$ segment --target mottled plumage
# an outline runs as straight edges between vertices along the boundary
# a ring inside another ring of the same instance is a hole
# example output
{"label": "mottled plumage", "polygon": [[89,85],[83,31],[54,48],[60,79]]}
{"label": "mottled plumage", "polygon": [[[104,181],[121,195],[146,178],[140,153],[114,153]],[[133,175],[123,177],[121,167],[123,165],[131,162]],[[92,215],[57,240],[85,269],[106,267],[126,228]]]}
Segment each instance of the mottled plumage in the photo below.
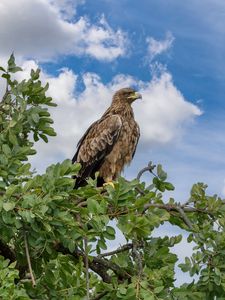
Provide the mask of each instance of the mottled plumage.
{"label": "mottled plumage", "polygon": [[75,188],[85,185],[88,177],[94,177],[96,172],[99,171],[98,185],[115,180],[124,168],[124,165],[130,163],[134,155],[140,134],[139,127],[134,118],[133,110],[131,106],[133,101],[141,97],[141,95],[130,88],[123,88],[116,92],[113,97],[111,105],[106,111],[101,118],[92,124],[85,133],[78,143],[76,152],[72,160],[73,163],[77,162],[81,164],[81,169],[76,179]]}

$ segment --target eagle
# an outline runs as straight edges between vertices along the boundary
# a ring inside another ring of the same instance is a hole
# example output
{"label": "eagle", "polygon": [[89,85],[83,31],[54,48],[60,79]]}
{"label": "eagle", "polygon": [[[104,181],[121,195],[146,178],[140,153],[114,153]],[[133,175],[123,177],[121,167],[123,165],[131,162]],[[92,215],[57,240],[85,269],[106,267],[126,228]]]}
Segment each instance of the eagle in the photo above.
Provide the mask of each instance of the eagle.
{"label": "eagle", "polygon": [[140,134],[139,126],[135,120],[133,111],[131,104],[137,99],[142,98],[141,94],[132,88],[123,88],[114,93],[110,107],[105,112],[100,119],[91,124],[77,144],[77,149],[71,163],[80,163],[81,167],[77,176],[74,189],[86,185],[89,177],[94,178],[97,171],[99,174],[97,181],[97,186],[103,186],[104,184],[108,184],[117,179],[126,164],[130,163],[135,153]]}

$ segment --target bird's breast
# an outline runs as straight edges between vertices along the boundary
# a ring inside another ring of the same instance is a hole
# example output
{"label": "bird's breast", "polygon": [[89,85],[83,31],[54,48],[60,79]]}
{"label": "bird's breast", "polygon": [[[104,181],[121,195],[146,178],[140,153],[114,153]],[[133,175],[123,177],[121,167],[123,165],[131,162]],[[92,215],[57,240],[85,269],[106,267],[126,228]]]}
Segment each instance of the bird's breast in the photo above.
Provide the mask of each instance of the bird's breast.
{"label": "bird's breast", "polygon": [[[132,155],[136,144],[135,132],[135,128],[136,124],[134,120],[134,122],[129,121],[131,122],[124,122],[118,139],[114,146],[113,147],[112,151],[107,156],[104,162],[99,171],[100,175],[101,176],[107,181],[111,180],[115,180],[122,171],[125,165],[130,163],[132,159]],[[106,173],[108,175],[107,176],[111,178],[106,178]]]}

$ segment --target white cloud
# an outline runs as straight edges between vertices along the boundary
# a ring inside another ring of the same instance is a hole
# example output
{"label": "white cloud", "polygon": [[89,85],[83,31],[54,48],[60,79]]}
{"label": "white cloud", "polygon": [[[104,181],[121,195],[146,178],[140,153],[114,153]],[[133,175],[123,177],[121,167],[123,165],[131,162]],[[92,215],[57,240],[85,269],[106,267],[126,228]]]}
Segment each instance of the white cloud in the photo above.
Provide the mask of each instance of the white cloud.
{"label": "white cloud", "polygon": [[64,19],[69,20],[76,14],[76,8],[77,6],[85,3],[85,0],[47,0],[50,4],[54,6],[55,8],[61,15]]}
{"label": "white cloud", "polygon": [[100,60],[102,59],[105,60],[110,61],[116,58],[125,54],[125,47],[124,43],[126,39],[124,32],[120,30],[117,30],[116,33],[111,29],[103,15],[103,17],[100,20],[100,26],[90,26],[90,30],[86,34],[86,38],[88,42],[85,52],[90,55]]}
{"label": "white cloud", "polygon": [[15,1],[1,0],[0,5],[0,39],[1,43],[0,56],[7,57],[13,50],[17,56],[30,57],[41,60],[48,60],[53,59],[59,55],[87,55],[95,58],[101,60],[111,61],[126,53],[127,38],[125,33],[119,29],[115,30],[110,27],[106,20],[102,17],[97,24],[93,24],[85,17],[81,17],[75,21],[70,19],[75,13],[76,6],[85,2],[80,0],[74,2],[69,0],[58,1],[46,0],[19,0]]}
{"label": "white cloud", "polygon": [[146,40],[146,41],[148,45],[147,51],[151,62],[156,56],[157,56],[169,50],[172,46],[174,39],[174,37],[171,32],[167,32],[166,35],[165,39],[161,40],[157,40],[152,37],[148,37]]}
{"label": "white cloud", "polygon": [[[134,112],[141,129],[141,144],[165,144],[170,142],[181,136],[185,124],[191,122],[193,118],[200,115],[201,111],[197,106],[186,100],[179,90],[175,86],[169,73],[165,71],[160,77],[154,77],[150,82],[137,81],[134,77],[122,74],[114,77],[108,84],[104,84],[99,76],[93,73],[85,73],[82,77],[84,88],[83,92],[79,93],[77,88],[78,82],[78,75],[67,69],[62,69],[56,78],[42,72],[42,80],[50,83],[49,93],[59,106],[51,109],[52,116],[55,122],[54,126],[58,135],[56,138],[51,138],[49,144],[39,143],[38,148],[39,154],[36,158],[38,163],[46,161],[45,165],[60,158],[72,157],[76,148],[76,144],[81,136],[90,124],[102,115],[105,110],[110,104],[113,93],[121,87],[136,85],[144,98],[137,101],[134,105]],[[24,74],[20,72],[20,76],[28,75],[30,67],[36,67],[34,61],[28,61],[22,66],[25,70]]]}
{"label": "white cloud", "polygon": [[186,122],[190,122],[195,116],[199,116],[201,113],[200,109],[195,105],[185,99],[181,92],[177,89],[172,80],[172,75],[165,71],[158,77],[153,77],[152,81],[143,83],[140,84],[144,102],[139,104],[136,102],[135,107],[136,113],[140,123],[143,135],[143,139],[148,142],[161,143],[165,143],[170,142],[179,136]]}

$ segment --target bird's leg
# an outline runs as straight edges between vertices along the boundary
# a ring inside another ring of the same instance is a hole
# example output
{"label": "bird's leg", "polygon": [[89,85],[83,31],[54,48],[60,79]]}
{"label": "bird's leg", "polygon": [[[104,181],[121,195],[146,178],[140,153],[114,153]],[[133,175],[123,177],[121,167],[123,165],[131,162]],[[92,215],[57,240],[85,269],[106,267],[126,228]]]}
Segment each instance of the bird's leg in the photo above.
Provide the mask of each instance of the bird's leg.
{"label": "bird's leg", "polygon": [[105,184],[104,182],[103,187],[106,187],[108,185],[113,186],[111,187],[115,188],[114,184],[112,180],[112,178],[108,178],[105,180]]}
{"label": "bird's leg", "polygon": [[114,184],[111,180],[111,182],[107,182],[102,185],[105,187],[108,185],[113,186],[111,187],[115,188]]}

